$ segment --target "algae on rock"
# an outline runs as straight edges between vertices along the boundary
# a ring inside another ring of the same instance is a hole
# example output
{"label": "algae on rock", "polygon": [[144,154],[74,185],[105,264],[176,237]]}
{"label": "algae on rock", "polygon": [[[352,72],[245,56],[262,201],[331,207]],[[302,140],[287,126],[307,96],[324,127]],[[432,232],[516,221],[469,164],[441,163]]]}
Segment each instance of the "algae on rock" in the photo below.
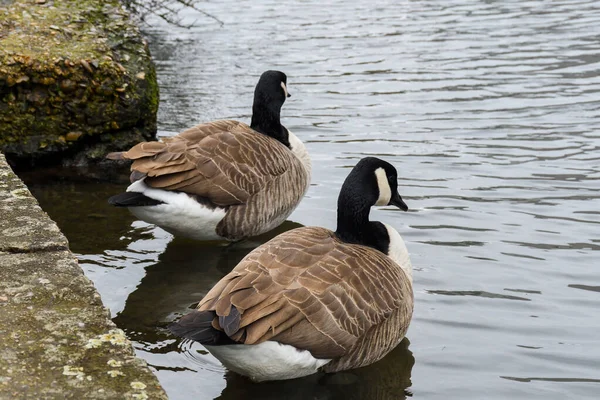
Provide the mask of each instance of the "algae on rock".
{"label": "algae on rock", "polygon": [[140,141],[154,139],[156,132],[156,114],[158,106],[158,88],[154,66],[147,45],[129,14],[119,0],[16,0],[0,8],[0,149],[12,162],[59,161],[64,164],[86,165],[90,161],[100,161],[108,151],[122,150]]}

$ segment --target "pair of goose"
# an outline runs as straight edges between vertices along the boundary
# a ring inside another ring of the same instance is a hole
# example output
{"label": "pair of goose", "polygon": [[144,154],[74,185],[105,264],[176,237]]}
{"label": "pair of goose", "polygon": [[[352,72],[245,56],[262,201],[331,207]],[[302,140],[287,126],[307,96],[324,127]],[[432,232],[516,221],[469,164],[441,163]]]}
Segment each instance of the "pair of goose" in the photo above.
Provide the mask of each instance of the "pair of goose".
{"label": "pair of goose", "polygon": [[[333,372],[365,366],[379,360],[400,343],[408,328],[413,312],[412,267],[405,244],[398,232],[391,225],[369,220],[370,207],[393,205],[405,211],[407,207],[397,190],[397,170],[390,164],[373,156],[359,161],[343,183],[338,199],[337,228],[335,232],[320,227],[302,227],[283,233],[252,251],[202,299],[196,309],[169,326],[171,333],[201,343],[230,370],[258,381],[298,378],[321,371]],[[232,120],[215,121],[196,126],[162,142],[141,143],[126,152],[109,154],[108,158],[133,160],[130,186],[126,192],[109,198],[110,204],[126,207],[138,218],[157,225],[174,234],[201,240],[237,240],[267,232],[282,223],[297,206],[309,186],[311,169],[310,159],[302,142],[280,123],[280,109],[289,95],[286,75],[278,71],[268,71],[262,74],[255,90],[251,126]]]}

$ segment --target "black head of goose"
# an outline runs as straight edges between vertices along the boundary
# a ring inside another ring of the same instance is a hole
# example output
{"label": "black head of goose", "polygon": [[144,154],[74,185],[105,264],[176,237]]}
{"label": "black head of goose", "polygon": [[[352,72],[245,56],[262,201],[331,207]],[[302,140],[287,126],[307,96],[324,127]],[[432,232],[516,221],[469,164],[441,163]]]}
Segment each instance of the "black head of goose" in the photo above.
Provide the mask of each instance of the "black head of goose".
{"label": "black head of goose", "polygon": [[280,116],[281,108],[287,98],[291,96],[287,89],[287,77],[283,72],[270,70],[263,73],[260,78],[254,92],[253,113],[250,127],[257,131],[272,137],[276,139],[289,148],[290,146],[287,129],[280,123]]}
{"label": "black head of goose", "polygon": [[345,242],[367,245],[388,254],[390,245],[390,237],[385,224],[377,221],[373,222],[369,221],[370,208],[374,205],[379,206],[393,205],[405,211],[409,210],[397,190],[397,173],[395,168],[390,164],[380,159],[373,157],[368,157],[362,159],[353,169],[343,184],[338,200],[338,211],[336,235]]}
{"label": "black head of goose", "polygon": [[317,227],[303,227],[283,233],[249,253],[232,271],[216,284],[200,302],[197,309],[168,327],[175,335],[200,342],[229,369],[257,381],[289,379],[308,375],[319,371],[332,372],[364,366],[379,360],[400,343],[408,328],[413,312],[412,269],[404,242],[396,230],[389,225],[368,220],[369,209],[375,205],[394,205],[404,210],[408,210],[397,191],[396,170],[390,163],[369,156],[356,165],[344,183],[338,200],[338,227],[336,232]]}
{"label": "black head of goose", "polygon": [[107,158],[132,160],[131,183],[126,192],[110,198],[108,203],[127,208],[140,219],[159,226],[173,234],[200,240],[238,240],[270,231],[285,221],[303,197],[310,183],[311,163],[306,149],[300,140],[280,123],[280,110],[289,94],[287,90],[287,75],[278,71],[267,71],[262,74],[255,90],[251,126],[232,120],[220,120],[198,125],[163,141],[139,143],[127,152],[110,153]]}

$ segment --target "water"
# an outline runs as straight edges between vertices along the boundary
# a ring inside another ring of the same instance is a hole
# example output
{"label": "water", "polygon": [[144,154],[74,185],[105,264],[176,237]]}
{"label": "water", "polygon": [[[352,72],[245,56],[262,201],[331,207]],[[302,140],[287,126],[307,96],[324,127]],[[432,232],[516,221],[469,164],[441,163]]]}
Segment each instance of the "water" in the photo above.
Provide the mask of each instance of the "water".
{"label": "water", "polygon": [[600,393],[600,273],[600,133],[600,5],[592,1],[391,1],[279,2],[271,0],[239,1],[200,2],[200,6],[225,22],[223,27],[193,10],[182,13],[187,23],[197,19],[199,26],[189,30],[173,28],[155,19],[148,33],[161,84],[160,130],[168,136],[199,122],[220,118],[249,119],[253,88],[261,71],[271,68],[286,71],[292,96],[283,108],[283,123],[305,141],[314,163],[313,182],[307,196],[281,231],[301,224],[334,227],[336,198],[341,183],[351,168],[362,156],[377,155],[398,166],[402,195],[411,209],[409,213],[387,208],[372,211],[372,217],[394,225],[405,238],[414,265],[415,312],[407,340],[380,363],[355,371],[288,382],[256,385],[229,373],[199,345],[174,341],[163,326],[190,307],[249,250],[269,237],[263,237],[236,249],[183,241],[133,218],[126,211],[110,208],[104,200],[125,185],[46,180],[31,185],[43,206],[64,230],[87,275],[93,279],[118,323],[135,342],[136,350],[154,369],[172,399],[395,399],[411,396],[417,399],[475,398],[498,399],[597,398]]}

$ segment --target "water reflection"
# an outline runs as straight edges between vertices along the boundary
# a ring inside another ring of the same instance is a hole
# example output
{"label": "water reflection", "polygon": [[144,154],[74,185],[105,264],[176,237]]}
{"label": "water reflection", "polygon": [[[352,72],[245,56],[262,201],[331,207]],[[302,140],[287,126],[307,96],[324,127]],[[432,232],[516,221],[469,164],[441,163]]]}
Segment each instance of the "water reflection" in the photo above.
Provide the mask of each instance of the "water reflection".
{"label": "water reflection", "polygon": [[123,189],[124,183],[128,181],[126,174],[114,175],[110,182],[91,179],[86,171],[80,174],[77,170],[61,168],[23,172],[19,174],[42,207],[58,225],[61,230],[69,240],[70,248],[73,252],[83,254],[93,254],[98,253],[98,249],[124,250],[130,242],[147,239],[152,237],[142,230],[132,230],[131,226],[135,219],[126,209],[117,209],[107,204],[107,198]]}
{"label": "water reflection", "polygon": [[513,300],[530,301],[530,299],[522,297],[502,294],[497,293],[493,293],[482,291],[455,291],[433,290],[428,290],[428,293],[433,294],[451,296],[475,296],[485,298],[491,298]]}
{"label": "water reflection", "polygon": [[579,284],[569,284],[568,287],[573,288],[589,291],[596,292],[600,292],[600,286],[595,286]]}
{"label": "water reflection", "polygon": [[319,374],[288,381],[270,382],[255,384],[245,378],[232,373],[226,375],[227,386],[217,400],[253,400],[257,399],[272,400],[278,399],[301,400],[311,399],[326,400],[357,400],[361,399],[382,400],[400,400],[412,395],[407,390],[411,385],[411,374],[415,359],[409,348],[410,342],[406,337],[396,348],[380,361],[367,367],[334,374]]}
{"label": "water reflection", "polygon": [[559,382],[576,383],[578,382],[583,383],[600,383],[600,379],[571,378],[566,378],[532,377],[524,378],[516,377],[502,376],[503,379],[512,380],[520,382],[525,382],[527,383],[537,381]]}

